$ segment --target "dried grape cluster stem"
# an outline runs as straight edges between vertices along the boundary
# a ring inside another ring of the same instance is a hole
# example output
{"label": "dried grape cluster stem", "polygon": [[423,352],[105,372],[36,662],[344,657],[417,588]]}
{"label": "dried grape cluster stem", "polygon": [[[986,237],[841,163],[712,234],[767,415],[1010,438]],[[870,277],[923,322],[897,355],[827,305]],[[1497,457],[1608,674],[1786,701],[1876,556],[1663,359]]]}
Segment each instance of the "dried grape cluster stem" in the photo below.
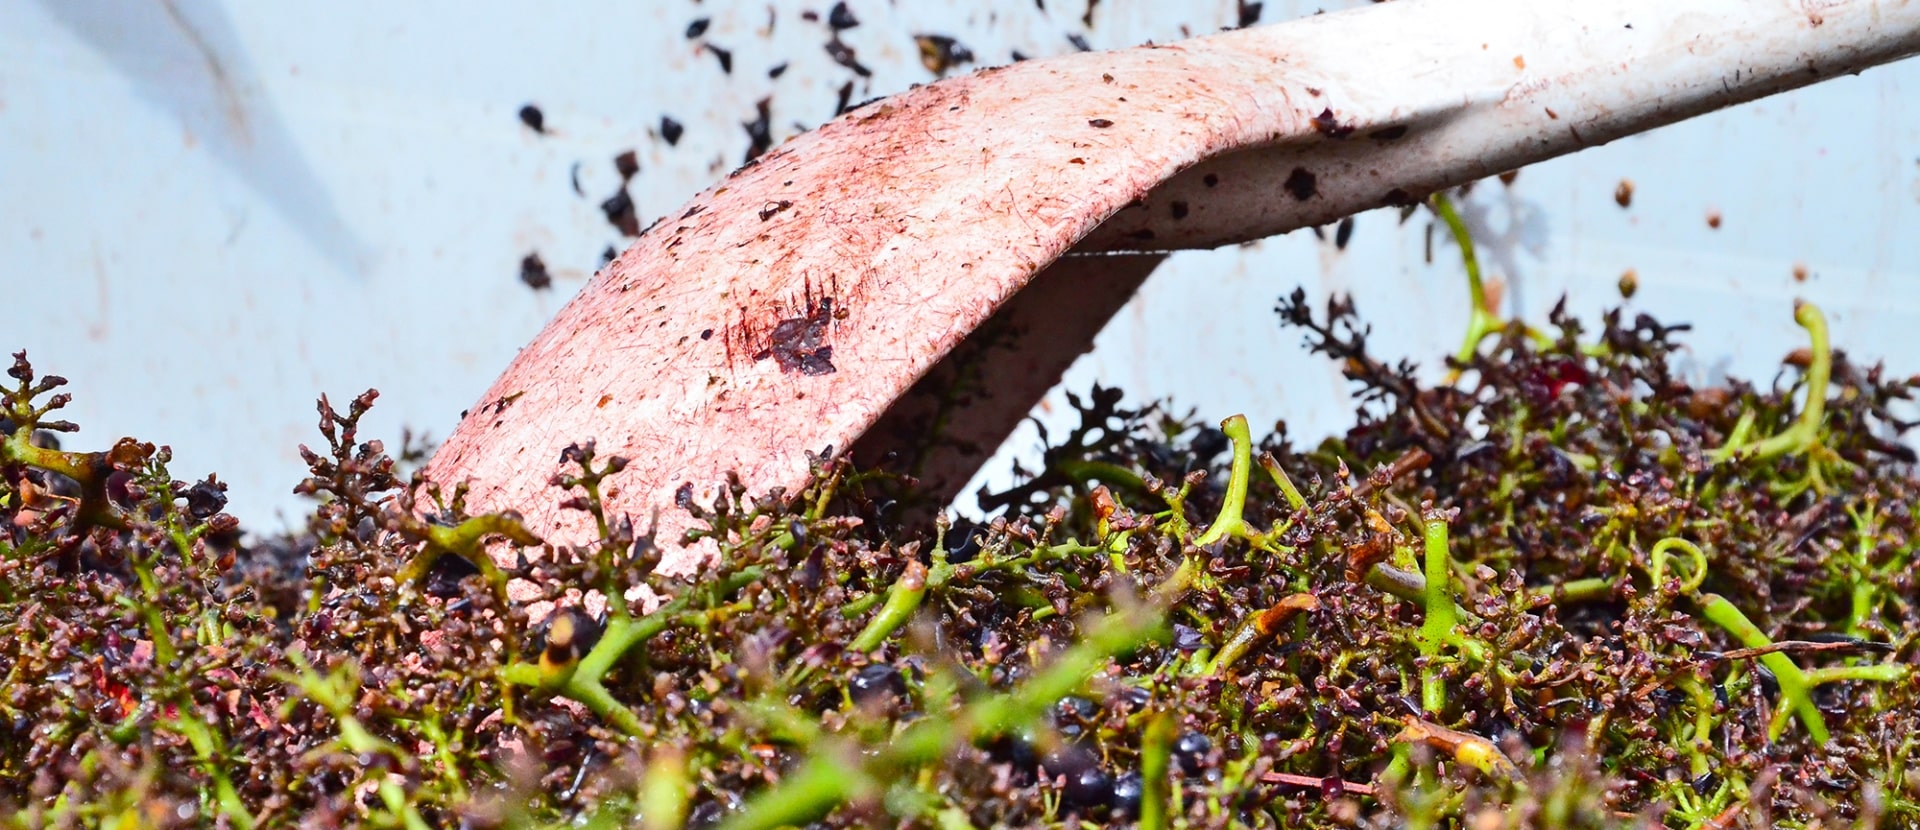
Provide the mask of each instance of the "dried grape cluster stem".
{"label": "dried grape cluster stem", "polygon": [[1816,307],[1795,309],[1812,342],[1797,382],[1780,389],[1695,388],[1672,373],[1675,327],[1612,313],[1593,334],[1556,311],[1556,337],[1489,320],[1439,388],[1373,355],[1349,301],[1315,312],[1297,292],[1278,311],[1357,382],[1357,425],[1306,448],[1233,417],[1212,428],[1103,388],[1072,399],[1082,423],[1054,440],[1026,484],[981,498],[999,517],[904,527],[895,517],[914,491],[910,478],[823,455],[802,491],[752,494],[732,480],[709,505],[679,500],[718,557],[698,582],[659,574],[656,540],[603,506],[606,480],[626,464],[582,442],[563,453],[554,497],[592,517],[599,538],[578,547],[542,543],[509,514],[467,516],[464,492],[408,483],[381,443],[357,437],[374,394],[318,407],[325,449],[305,451],[317,508],[302,538],[244,539],[224,513],[223,484],[171,480],[166,449],[124,440],[104,454],[63,452],[49,437],[64,396],[17,357],[0,448],[0,732],[0,797],[22,826],[177,817],[243,826],[858,826],[1633,826],[1641,814],[1670,826],[1920,822],[1920,796],[1908,781],[1920,735],[1912,459],[1895,440],[1911,385],[1833,351]]}

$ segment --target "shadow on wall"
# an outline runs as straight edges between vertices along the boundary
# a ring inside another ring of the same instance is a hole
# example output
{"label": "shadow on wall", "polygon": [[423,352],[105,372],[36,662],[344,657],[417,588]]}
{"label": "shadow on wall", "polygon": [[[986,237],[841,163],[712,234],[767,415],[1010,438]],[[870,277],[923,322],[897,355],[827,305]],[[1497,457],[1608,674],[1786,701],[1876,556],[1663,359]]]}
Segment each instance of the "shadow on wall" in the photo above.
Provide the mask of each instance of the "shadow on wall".
{"label": "shadow on wall", "polygon": [[223,8],[213,0],[162,0],[146,3],[126,3],[103,0],[39,0],[49,15],[108,60],[144,100],[176,116],[216,159],[252,189],[343,274],[361,280],[368,271],[371,254],[340,215],[326,189],[304,159],[271,101],[267,99]]}

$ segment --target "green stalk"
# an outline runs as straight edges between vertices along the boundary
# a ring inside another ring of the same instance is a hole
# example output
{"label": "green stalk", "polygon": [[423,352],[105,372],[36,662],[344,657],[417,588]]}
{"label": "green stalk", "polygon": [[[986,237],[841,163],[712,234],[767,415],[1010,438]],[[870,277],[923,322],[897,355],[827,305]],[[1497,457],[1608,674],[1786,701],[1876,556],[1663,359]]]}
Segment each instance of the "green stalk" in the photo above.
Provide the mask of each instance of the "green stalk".
{"label": "green stalk", "polygon": [[1061,654],[1054,663],[1016,691],[986,698],[968,706],[957,720],[961,728],[955,729],[951,723],[922,720],[897,738],[887,754],[895,764],[919,765],[938,759],[959,737],[984,738],[1006,734],[1037,719],[1045,708],[1076,690],[1108,660],[1155,636],[1163,626],[1162,614],[1145,609],[1112,612],[1092,626],[1081,641]]}
{"label": "green stalk", "polygon": [[1617,585],[1613,579],[1602,577],[1590,577],[1559,584],[1538,593],[1557,603],[1575,603],[1596,601],[1609,598]]}
{"label": "green stalk", "polygon": [[[849,645],[853,650],[869,652],[880,647],[886,639],[911,620],[930,593],[938,593],[955,580],[968,581],[988,572],[1016,573],[1048,560],[1063,559],[1071,556],[1106,552],[1106,548],[1081,544],[1070,540],[1060,544],[1035,547],[1025,556],[995,556],[989,553],[976,560],[960,565],[948,563],[943,536],[937,539],[931,566],[924,566],[916,561],[910,562],[901,575],[884,593],[873,593],[849,603],[841,609],[842,616],[851,619],[885,597],[883,607]],[[1036,608],[1050,607],[1050,603],[1037,594]],[[1025,589],[1016,588],[1012,592],[1016,594]]]}
{"label": "green stalk", "polygon": [[1852,681],[1885,682],[1896,682],[1905,678],[1911,669],[1908,665],[1895,663],[1883,664],[1847,665],[1808,670],[1806,675],[1811,685],[1815,687],[1831,682]]}
{"label": "green stalk", "polygon": [[425,549],[396,574],[397,582],[412,582],[423,576],[439,555],[453,554],[475,566],[490,583],[498,586],[497,591],[503,601],[506,578],[481,545],[482,541],[489,536],[503,536],[522,546],[540,545],[542,541],[518,521],[501,514],[487,514],[469,518],[452,527],[429,524],[423,521],[414,520],[409,530],[427,543]]}
{"label": "green stalk", "polygon": [[1291,509],[1297,511],[1306,507],[1307,503],[1304,496],[1271,453],[1262,453],[1259,462],[1281,490]]}
{"label": "green stalk", "polygon": [[[636,618],[622,614],[611,615],[598,641],[569,673],[544,669],[537,664],[523,661],[504,667],[501,677],[508,683],[546,690],[577,701],[624,733],[636,737],[643,737],[644,726],[633,712],[614,698],[603,685],[604,677],[628,652],[671,626],[698,616],[702,611],[690,609],[692,591],[657,607],[651,614]],[[710,588],[712,596],[723,597],[730,595],[764,576],[764,568],[756,566],[743,569]]]}
{"label": "green stalk", "polygon": [[1458,610],[1451,591],[1451,568],[1447,519],[1431,512],[1424,520],[1425,565],[1424,620],[1417,639],[1419,650],[1429,663],[1421,669],[1422,685],[1422,709],[1431,715],[1440,715],[1445,707],[1445,686],[1437,668],[1430,664],[1442,656],[1443,646],[1455,640],[1454,628],[1458,621]]}
{"label": "green stalk", "polygon": [[1170,798],[1168,776],[1175,726],[1173,717],[1166,713],[1159,713],[1150,721],[1142,738],[1141,757],[1141,772],[1143,784],[1139,830],[1163,830],[1167,827],[1170,810]]}
{"label": "green stalk", "polygon": [[379,784],[377,791],[389,813],[400,817],[403,826],[410,830],[432,830],[414,806],[408,804],[405,792],[399,785],[390,779],[385,779]]}
{"label": "green stalk", "polygon": [[1749,409],[1742,412],[1728,438],[1726,445],[1713,453],[1714,461],[1723,461],[1733,453],[1746,444],[1752,433],[1757,417],[1757,410]]}
{"label": "green stalk", "polygon": [[1221,422],[1221,430],[1231,439],[1233,455],[1230,476],[1226,495],[1217,518],[1204,534],[1194,540],[1193,544],[1198,547],[1208,546],[1229,536],[1246,537],[1250,532],[1243,518],[1244,508],[1251,475],[1252,462],[1251,449],[1253,441],[1246,417],[1236,414]]}
{"label": "green stalk", "polygon": [[[1816,305],[1803,301],[1795,304],[1795,322],[1809,333],[1811,357],[1806,371],[1807,385],[1806,400],[1800,415],[1792,426],[1777,434],[1745,448],[1731,438],[1726,445],[1712,454],[1714,462],[1722,462],[1736,456],[1769,461],[1785,455],[1803,453],[1818,442],[1820,428],[1823,421],[1832,363],[1830,339],[1824,315]],[[1748,413],[1742,415],[1741,425],[1751,424]],[[1736,438],[1740,431],[1736,426]]]}
{"label": "green stalk", "polygon": [[1118,465],[1108,462],[1073,459],[1064,459],[1054,463],[1054,469],[1077,483],[1097,480],[1110,487],[1138,494],[1147,492],[1146,484],[1139,474]]}
{"label": "green stalk", "polygon": [[128,519],[108,498],[105,491],[106,481],[112,469],[106,453],[77,453],[38,447],[32,443],[35,419],[32,410],[23,406],[23,412],[12,413],[12,417],[19,426],[12,434],[0,436],[0,462],[8,461],[60,474],[79,484],[81,489],[78,516],[82,523],[122,530],[130,529]]}
{"label": "green stalk", "polygon": [[1152,598],[1159,603],[1170,605],[1190,588],[1196,578],[1200,568],[1198,557],[1188,556],[1183,558],[1180,565],[1176,567],[1175,571],[1153,589]]}
{"label": "green stalk", "polygon": [[1710,746],[1711,735],[1715,720],[1716,703],[1712,694],[1691,676],[1686,676],[1677,683],[1688,696],[1695,713],[1692,735],[1684,747],[1690,758],[1689,771],[1692,776],[1697,777],[1712,771],[1711,763],[1701,748]]}
{"label": "green stalk", "polygon": [[640,811],[643,830],[669,830],[684,826],[688,809],[688,793],[690,782],[685,756],[675,749],[667,748],[653,753],[643,773],[640,790]]}
{"label": "green stalk", "polygon": [[85,462],[86,455],[35,446],[32,442],[33,427],[23,421],[17,430],[0,440],[0,461],[11,461],[62,475],[84,485],[91,483],[97,476],[93,473],[94,468]]}
{"label": "green stalk", "polygon": [[561,688],[563,695],[584,705],[597,716],[627,735],[638,738],[646,738],[644,725],[632,711],[616,699],[597,678],[584,678],[578,673]]}
{"label": "green stalk", "polygon": [[945,551],[936,549],[932,572],[916,559],[910,559],[900,577],[887,591],[885,604],[850,644],[850,649],[857,652],[871,652],[878,648],[890,636],[914,616],[929,590],[943,586],[951,575],[953,569],[946,561]]}
{"label": "green stalk", "polygon": [[[413,757],[413,754],[374,734],[354,715],[353,701],[361,682],[357,672],[351,668],[321,676],[303,656],[290,655],[298,674],[284,675],[306,697],[327,711],[336,721],[339,743],[347,752],[361,759],[382,754],[398,760]],[[429,826],[409,800],[404,790],[395,782],[383,776],[375,790],[388,810],[409,830],[428,830]],[[297,702],[295,698],[285,703],[283,708]]]}
{"label": "green stalk", "polygon": [[1878,588],[1866,575],[1857,575],[1850,596],[1849,614],[1845,631],[1848,635],[1865,638],[1870,635],[1861,625],[1871,616],[1879,603]]}
{"label": "green stalk", "polygon": [[[1871,498],[1859,509],[1850,506],[1845,509],[1852,522],[1857,539],[1852,562],[1846,563],[1853,583],[1850,593],[1849,610],[1844,631],[1851,636],[1866,638],[1871,635],[1862,627],[1875,614],[1880,602],[1878,586],[1875,582],[1876,570],[1872,564],[1872,557],[1879,538],[1879,524],[1877,520],[1877,502]],[[1898,567],[1897,559],[1888,566]]]}
{"label": "green stalk", "polygon": [[231,779],[226,773],[221,756],[225,754],[221,739],[209,726],[194,716],[187,714],[188,706],[180,706],[180,715],[168,720],[168,725],[187,739],[194,749],[200,763],[214,783],[215,797],[222,815],[237,828],[252,828],[255,824],[253,817],[246,809]]}
{"label": "green stalk", "polygon": [[141,599],[133,603],[137,608],[143,621],[146,625],[153,645],[155,661],[160,665],[170,667],[177,661],[177,652],[163,614],[158,604],[160,600],[160,590],[150,563],[136,555],[132,564],[141,590]]}
{"label": "green stalk", "polygon": [[827,814],[840,804],[879,790],[885,783],[944,756],[962,741],[979,740],[1012,732],[1037,720],[1045,708],[1085,684],[1107,661],[1156,635],[1164,624],[1161,612],[1119,611],[1100,619],[1081,641],[1061,654],[1054,663],[1016,690],[985,698],[965,707],[954,717],[921,719],[899,734],[890,744],[861,763],[835,753],[821,752],[781,783],[759,795],[722,825],[723,830],[763,830],[807,823]]}
{"label": "green stalk", "polygon": [[848,602],[840,608],[840,612],[843,618],[851,620],[865,613],[886,598],[886,594],[874,592]]}
{"label": "green stalk", "polygon": [[859,764],[846,757],[835,757],[823,752],[817,754],[773,788],[752,799],[742,811],[733,815],[721,826],[722,830],[772,830],[776,828],[807,825],[845,802],[877,790],[880,786]]}
{"label": "green stalk", "polygon": [[1450,201],[1444,194],[1434,193],[1428,203],[1449,230],[1460,250],[1468,280],[1471,307],[1467,334],[1454,359],[1461,365],[1469,364],[1476,354],[1479,344],[1488,336],[1497,332],[1503,324],[1488,310],[1483,279],[1471,236],[1464,222]]}
{"label": "green stalk", "polygon": [[[1801,720],[1817,744],[1825,744],[1831,737],[1823,718],[1811,696],[1812,682],[1784,653],[1772,652],[1759,657],[1760,661],[1772,672],[1778,684],[1783,712],[1790,711]],[[1701,610],[1708,619],[1719,625],[1747,648],[1764,648],[1772,645],[1772,640],[1731,603],[1721,595],[1709,593],[1701,597]],[[1785,721],[1777,716],[1767,730],[1769,741],[1778,741],[1784,731]]]}

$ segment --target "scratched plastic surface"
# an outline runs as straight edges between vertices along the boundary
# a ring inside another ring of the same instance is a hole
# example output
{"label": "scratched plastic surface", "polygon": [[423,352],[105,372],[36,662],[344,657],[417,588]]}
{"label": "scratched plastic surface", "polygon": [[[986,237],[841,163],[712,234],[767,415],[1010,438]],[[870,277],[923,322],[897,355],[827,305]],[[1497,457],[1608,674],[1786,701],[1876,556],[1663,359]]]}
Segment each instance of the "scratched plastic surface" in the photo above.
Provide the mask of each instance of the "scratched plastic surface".
{"label": "scratched plastic surface", "polygon": [[[174,444],[179,471],[216,470],[233,485],[234,511],[258,527],[295,513],[296,443],[313,439],[312,396],[383,390],[370,431],[397,440],[400,424],[442,436],[619,239],[599,207],[621,184],[612,157],[637,147],[641,170],[628,187],[645,225],[739,163],[758,99],[771,93],[774,140],[830,117],[842,82],[855,102],[930,80],[911,35],[952,34],[987,63],[1071,51],[1070,33],[1099,48],[1199,34],[1236,21],[1232,3],[1174,13],[1152,3],[1101,2],[1086,26],[1081,7],[973,4],[968,11],[849,4],[862,25],[840,33],[872,75],[864,80],[826,55],[826,5],[777,4],[770,34],[765,4],[582,4],[564,21],[506,5],[245,5],[179,1],[130,16],[101,3],[0,3],[0,302],[9,310],[0,345],[29,348],[38,366],[73,377],[85,446],[127,433]],[[1517,308],[1537,320],[1563,291],[1582,312],[1610,303],[1621,272],[1638,272],[1635,306],[1694,323],[1698,371],[1770,376],[1775,360],[1797,342],[1787,307],[1803,295],[1830,309],[1839,346],[1920,370],[1909,333],[1920,314],[1920,112],[1920,66],[1877,69],[1525,170],[1511,187],[1480,185],[1464,205],[1493,273]],[[1426,219],[1364,213],[1345,251],[1304,231],[1231,250],[1175,255],[1116,319],[1062,387],[1083,390],[1096,379],[1147,397],[1170,396],[1212,418],[1244,411],[1258,424],[1286,417],[1300,436],[1324,433],[1345,420],[1344,383],[1273,322],[1273,297],[1302,283],[1313,293],[1354,290],[1387,352],[1431,357],[1456,341],[1466,309],[1452,247],[1436,234],[1428,264]],[[536,250],[552,268],[553,290],[537,292],[518,281],[521,257]],[[514,113],[529,100],[542,105],[548,136],[521,127]],[[687,125],[677,147],[656,138],[662,114]],[[1313,11],[1307,4],[1268,3],[1267,22]],[[1631,208],[1613,200],[1620,178],[1636,182]],[[689,22],[713,18],[702,37],[685,37]],[[1031,435],[1016,434],[1007,451],[1031,450]],[[710,46],[731,50],[730,76]],[[1057,392],[1041,417],[1063,416]],[[578,160],[583,199],[569,181]]]}

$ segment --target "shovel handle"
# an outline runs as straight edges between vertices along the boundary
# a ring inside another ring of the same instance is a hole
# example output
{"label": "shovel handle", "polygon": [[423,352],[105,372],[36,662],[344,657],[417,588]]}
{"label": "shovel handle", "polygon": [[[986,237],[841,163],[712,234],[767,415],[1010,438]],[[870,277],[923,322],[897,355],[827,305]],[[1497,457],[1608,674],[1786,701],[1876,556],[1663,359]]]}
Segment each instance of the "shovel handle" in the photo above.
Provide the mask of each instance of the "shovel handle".
{"label": "shovel handle", "polygon": [[[550,542],[580,541],[593,530],[585,514],[565,511],[548,483],[567,444],[589,439],[633,462],[605,487],[610,513],[660,517],[661,542],[671,547],[689,520],[673,503],[683,482],[706,504],[730,470],[753,492],[805,483],[809,451],[848,447],[945,354],[1051,264],[1073,250],[1155,250],[1215,246],[1317,224],[1372,207],[1413,202],[1432,191],[1920,51],[1920,0],[1407,0],[1171,44],[1030,61],[942,81],[860,108],[778,147],[668,214],[567,304],[468,413],[426,471],[442,485],[471,481],[468,504],[477,510],[517,509]],[[698,551],[673,551],[661,569],[684,572],[698,565]],[[1054,308],[1056,315],[1111,313],[1106,299]]]}
{"label": "shovel handle", "polygon": [[1399,2],[1204,38],[1193,47],[1229,56],[1238,65],[1279,68],[1264,109],[1312,113],[1308,131],[1282,123],[1256,124],[1239,151],[1216,155],[1155,189],[1139,208],[1120,212],[1077,246],[1086,251],[1143,251],[1218,247],[1334,221],[1365,209],[1414,204],[1430,193],[1721,109],[1920,53],[1920,3],[1912,0],[1481,0],[1403,0]]}

